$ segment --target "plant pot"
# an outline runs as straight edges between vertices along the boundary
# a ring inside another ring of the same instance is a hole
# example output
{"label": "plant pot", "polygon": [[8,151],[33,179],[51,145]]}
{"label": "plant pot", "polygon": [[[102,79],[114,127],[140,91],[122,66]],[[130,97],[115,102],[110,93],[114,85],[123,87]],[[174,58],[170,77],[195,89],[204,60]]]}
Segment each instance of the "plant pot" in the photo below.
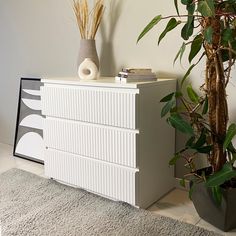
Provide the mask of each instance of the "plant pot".
{"label": "plant pot", "polygon": [[96,65],[99,71],[99,61],[97,52],[96,48],[96,44],[94,39],[81,39],[80,44],[78,59],[78,68],[82,62],[87,58],[90,58]]}
{"label": "plant pot", "polygon": [[222,188],[223,194],[222,198],[222,202],[220,206],[216,204],[213,198],[211,189],[207,188],[204,182],[195,185],[192,195],[192,200],[196,210],[201,218],[208,222],[214,226],[224,231],[228,231],[232,229],[236,228],[236,188],[226,189]]}

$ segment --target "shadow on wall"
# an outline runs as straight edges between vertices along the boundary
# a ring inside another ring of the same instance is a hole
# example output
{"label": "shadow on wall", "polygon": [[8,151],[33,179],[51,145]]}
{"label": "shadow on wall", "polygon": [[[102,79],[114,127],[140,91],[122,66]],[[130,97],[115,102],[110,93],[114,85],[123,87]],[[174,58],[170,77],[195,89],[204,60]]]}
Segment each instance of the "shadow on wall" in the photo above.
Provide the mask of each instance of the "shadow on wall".
{"label": "shadow on wall", "polygon": [[[117,24],[119,18],[121,13],[122,6],[123,0],[112,0],[110,4],[109,14],[107,18],[105,24],[103,20],[100,28],[102,43],[101,48],[100,65],[100,71],[102,76],[114,76],[116,68],[115,57],[114,58],[113,45],[113,41]],[[106,59],[109,58],[109,60]],[[106,28],[105,26],[106,23]]]}

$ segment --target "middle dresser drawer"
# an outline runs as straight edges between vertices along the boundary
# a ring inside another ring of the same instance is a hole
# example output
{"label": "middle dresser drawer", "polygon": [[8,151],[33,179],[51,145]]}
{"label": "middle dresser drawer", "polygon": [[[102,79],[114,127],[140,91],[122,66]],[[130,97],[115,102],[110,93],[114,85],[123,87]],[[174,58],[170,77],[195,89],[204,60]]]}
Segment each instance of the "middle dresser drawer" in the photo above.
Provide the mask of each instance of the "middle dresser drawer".
{"label": "middle dresser drawer", "polygon": [[47,147],[80,155],[101,160],[108,162],[130,167],[135,168],[139,166],[136,159],[137,149],[138,130],[130,130],[87,123],[75,121],[59,119],[55,118],[45,118],[44,121],[44,140]]}
{"label": "middle dresser drawer", "polygon": [[99,87],[73,86],[65,86],[53,85],[55,86],[46,85],[41,87],[42,99],[41,101],[42,105],[42,113],[47,116],[62,118],[81,121],[118,127],[132,129],[138,128],[137,114],[137,95],[140,91],[137,89],[103,88]]}

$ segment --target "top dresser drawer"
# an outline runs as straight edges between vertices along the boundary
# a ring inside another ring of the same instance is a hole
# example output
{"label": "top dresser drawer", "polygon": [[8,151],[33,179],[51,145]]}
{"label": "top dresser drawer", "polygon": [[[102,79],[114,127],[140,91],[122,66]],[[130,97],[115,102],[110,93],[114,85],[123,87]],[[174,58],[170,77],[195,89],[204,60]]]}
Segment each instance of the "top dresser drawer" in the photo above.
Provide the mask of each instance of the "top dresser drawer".
{"label": "top dresser drawer", "polygon": [[92,123],[101,124],[132,129],[137,129],[136,113],[137,99],[137,89],[128,89],[106,88],[97,87],[75,86],[65,86],[55,85],[51,86],[46,84],[45,86],[41,87],[42,97],[42,113],[47,116],[83,121]]}

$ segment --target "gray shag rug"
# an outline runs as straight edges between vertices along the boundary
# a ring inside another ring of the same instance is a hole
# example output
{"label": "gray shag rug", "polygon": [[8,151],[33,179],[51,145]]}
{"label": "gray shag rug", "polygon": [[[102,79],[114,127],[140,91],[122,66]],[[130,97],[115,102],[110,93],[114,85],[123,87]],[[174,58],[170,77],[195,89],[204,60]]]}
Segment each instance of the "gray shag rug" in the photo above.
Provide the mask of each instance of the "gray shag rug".
{"label": "gray shag rug", "polygon": [[18,169],[12,169],[0,175],[0,220],[2,231],[2,236],[7,236],[11,235],[18,236],[75,236],[105,235],[144,236],[170,235],[187,236],[212,236],[217,234],[198,227],[165,217],[157,215],[145,210],[141,210],[124,203],[111,201],[97,196],[86,191],[65,186],[52,180],[49,180]]}

